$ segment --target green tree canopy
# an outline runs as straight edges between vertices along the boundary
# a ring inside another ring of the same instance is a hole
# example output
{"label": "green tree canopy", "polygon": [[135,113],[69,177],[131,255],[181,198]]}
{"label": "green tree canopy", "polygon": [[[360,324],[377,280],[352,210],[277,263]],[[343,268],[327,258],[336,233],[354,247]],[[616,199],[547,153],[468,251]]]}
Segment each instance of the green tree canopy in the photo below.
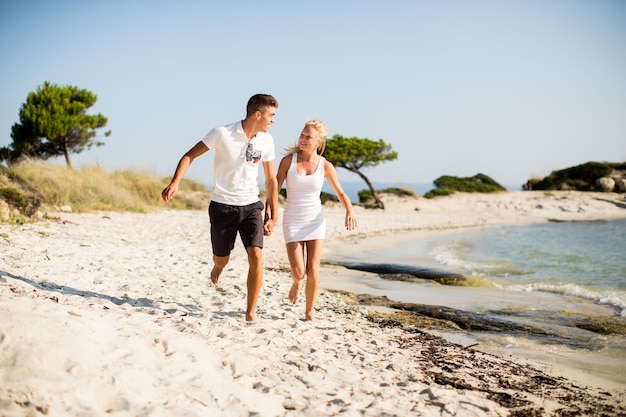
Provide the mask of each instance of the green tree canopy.
{"label": "green tree canopy", "polygon": [[[93,145],[100,146],[105,143],[96,140],[97,129],[105,127],[108,119],[101,114],[91,115],[86,114],[87,110],[97,102],[97,96],[90,91],[73,86],[60,86],[46,82],[34,92],[29,93],[26,102],[20,107],[19,116],[20,122],[13,125],[11,136],[13,141],[9,146],[0,149],[0,159],[5,160],[11,163],[26,158],[46,159],[57,156],[64,155],[68,167],[72,168],[70,153],[80,153],[86,149],[90,149]],[[111,131],[107,131],[104,135],[109,136]]]}
{"label": "green tree canopy", "polygon": [[397,152],[393,151],[391,145],[387,144],[381,139],[377,141],[365,138],[351,137],[345,137],[337,134],[327,140],[324,156],[329,161],[335,166],[343,168],[358,175],[365,181],[375,201],[374,207],[380,208],[384,208],[384,204],[379,198],[375,189],[368,177],[361,171],[365,168],[373,167],[383,162],[395,160],[398,156]]}

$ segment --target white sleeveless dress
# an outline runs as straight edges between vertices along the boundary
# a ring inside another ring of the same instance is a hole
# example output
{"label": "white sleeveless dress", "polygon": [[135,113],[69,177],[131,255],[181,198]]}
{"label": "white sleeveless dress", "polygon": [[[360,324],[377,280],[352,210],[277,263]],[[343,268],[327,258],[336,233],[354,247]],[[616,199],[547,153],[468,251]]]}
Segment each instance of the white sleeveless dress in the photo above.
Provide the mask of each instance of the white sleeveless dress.
{"label": "white sleeveless dress", "polygon": [[326,223],[320,197],[321,189],[324,182],[324,164],[325,158],[321,157],[315,172],[310,175],[298,174],[296,169],[297,153],[294,153],[286,178],[286,188],[287,194],[286,203],[283,215],[283,231],[285,243],[322,239],[325,239]]}

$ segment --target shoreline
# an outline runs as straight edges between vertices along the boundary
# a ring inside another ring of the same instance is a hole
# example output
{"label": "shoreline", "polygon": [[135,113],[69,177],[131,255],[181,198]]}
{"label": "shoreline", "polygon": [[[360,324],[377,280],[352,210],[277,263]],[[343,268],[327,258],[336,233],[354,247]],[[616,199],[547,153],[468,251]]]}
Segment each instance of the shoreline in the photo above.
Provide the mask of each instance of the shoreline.
{"label": "shoreline", "polygon": [[[280,227],[266,241],[264,252],[265,277],[258,308],[259,322],[249,326],[244,319],[247,263],[244,250],[237,244],[218,288],[210,285],[210,243],[207,213],[165,211],[146,214],[116,213],[58,214],[59,220],[15,226],[0,224],[0,392],[0,406],[8,417],[41,413],[49,416],[96,415],[209,415],[239,416],[253,413],[262,416],[333,415],[475,415],[482,416],[531,415],[588,415],[599,409],[612,416],[626,413],[626,391],[580,383],[559,370],[523,360],[482,352],[384,318],[375,319],[365,306],[347,304],[340,295],[324,290],[318,296],[316,322],[303,322],[304,300],[293,306],[286,300],[291,281]],[[385,231],[401,238],[413,231],[432,233],[520,221],[545,221],[562,213],[569,221],[582,216],[577,207],[586,207],[585,216],[626,216],[626,210],[594,199],[590,194],[566,193],[547,196],[537,194],[465,195],[438,200],[386,201],[386,212],[357,209],[358,233],[343,232],[343,209],[335,207],[326,208],[328,229],[325,255],[360,251],[363,245],[383,244],[389,238],[379,236]],[[328,275],[338,280],[350,275],[345,270],[331,269]]]}
{"label": "shoreline", "polygon": [[[355,259],[355,255],[371,253],[392,247],[400,247],[403,243],[423,240],[448,234],[457,234],[466,231],[505,225],[525,225],[548,222],[579,221],[608,221],[626,218],[626,210],[614,210],[610,207],[605,210],[580,210],[575,207],[585,207],[578,193],[564,192],[560,193],[534,192],[535,195],[550,196],[548,203],[569,201],[570,206],[559,205],[559,211],[546,209],[547,204],[543,201],[541,206],[522,205],[515,197],[506,201],[509,195],[503,194],[489,203],[485,202],[485,206],[510,207],[521,213],[517,219],[502,213],[487,213],[480,218],[481,226],[472,222],[452,224],[448,221],[447,212],[442,211],[435,215],[435,204],[420,199],[411,202],[417,207],[426,205],[425,214],[430,217],[422,227],[418,222],[417,227],[400,231],[369,230],[366,238],[367,244],[347,245],[340,243],[327,245],[325,263],[322,276],[326,275],[334,278],[322,282],[322,287],[328,290],[358,294],[368,294],[372,296],[366,303],[370,311],[379,312],[379,297],[389,297],[391,301],[408,302],[401,290],[381,279],[376,272],[361,272],[340,264],[367,262],[365,255]],[[540,365],[548,366],[581,383],[591,383],[598,387],[609,387],[613,389],[626,389],[626,376],[612,377],[602,374],[609,365],[600,365],[603,359],[601,355],[585,352],[575,352],[555,354],[537,351],[533,349],[517,349],[511,352],[503,346],[487,346],[476,343],[478,349],[490,353],[513,356]],[[453,287],[442,290],[441,286],[421,286],[419,290],[431,295],[435,301],[427,304],[450,306],[444,299],[452,293],[463,293],[463,288]],[[443,268],[433,260],[417,252],[417,261],[412,263],[429,270],[438,271]],[[476,336],[470,331],[459,330],[455,332],[440,332],[449,341],[468,338],[477,342]],[[591,198],[599,202],[608,202],[604,194],[598,193]],[[463,196],[468,200],[474,200],[470,206],[482,198],[477,194]],[[400,311],[386,308],[386,313],[392,316]],[[619,197],[612,202],[621,209]],[[622,366],[622,375],[626,375],[626,366]],[[578,365],[568,365],[569,361],[578,362]],[[337,273],[336,268],[346,268],[341,272]],[[391,197],[392,204],[399,199]],[[438,324],[433,326],[436,335]],[[377,266],[375,259],[370,266]],[[528,200],[540,200],[534,196]],[[404,210],[408,217],[413,214]],[[417,218],[423,211],[418,210]],[[442,271],[453,274],[448,270]]]}

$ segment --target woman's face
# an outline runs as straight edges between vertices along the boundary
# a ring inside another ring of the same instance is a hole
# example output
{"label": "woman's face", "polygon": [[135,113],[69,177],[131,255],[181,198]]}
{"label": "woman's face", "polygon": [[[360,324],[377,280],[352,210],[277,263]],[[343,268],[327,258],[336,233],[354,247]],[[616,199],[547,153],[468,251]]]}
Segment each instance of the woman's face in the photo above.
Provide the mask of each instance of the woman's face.
{"label": "woman's face", "polygon": [[319,144],[319,135],[317,131],[311,126],[305,126],[301,133],[299,139],[298,144],[301,150],[314,151],[318,148]]}

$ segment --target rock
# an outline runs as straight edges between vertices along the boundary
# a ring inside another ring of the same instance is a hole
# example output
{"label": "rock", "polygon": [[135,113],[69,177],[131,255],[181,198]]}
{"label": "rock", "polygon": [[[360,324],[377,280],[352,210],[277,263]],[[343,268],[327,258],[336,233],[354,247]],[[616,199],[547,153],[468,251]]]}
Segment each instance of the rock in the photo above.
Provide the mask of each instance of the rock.
{"label": "rock", "polygon": [[614,191],[619,193],[623,193],[626,192],[626,179],[624,178],[618,178],[613,180],[615,180],[615,186]]}
{"label": "rock", "polygon": [[364,271],[379,274],[383,278],[406,281],[408,276],[419,279],[432,280],[444,285],[461,285],[469,280],[464,275],[440,270],[409,265],[384,263],[341,262],[329,262],[326,264],[341,266],[350,269]]}
{"label": "rock", "polygon": [[614,190],[615,186],[615,181],[613,178],[607,177],[601,177],[596,180],[596,186],[598,189],[598,191],[607,192],[611,192]]}

